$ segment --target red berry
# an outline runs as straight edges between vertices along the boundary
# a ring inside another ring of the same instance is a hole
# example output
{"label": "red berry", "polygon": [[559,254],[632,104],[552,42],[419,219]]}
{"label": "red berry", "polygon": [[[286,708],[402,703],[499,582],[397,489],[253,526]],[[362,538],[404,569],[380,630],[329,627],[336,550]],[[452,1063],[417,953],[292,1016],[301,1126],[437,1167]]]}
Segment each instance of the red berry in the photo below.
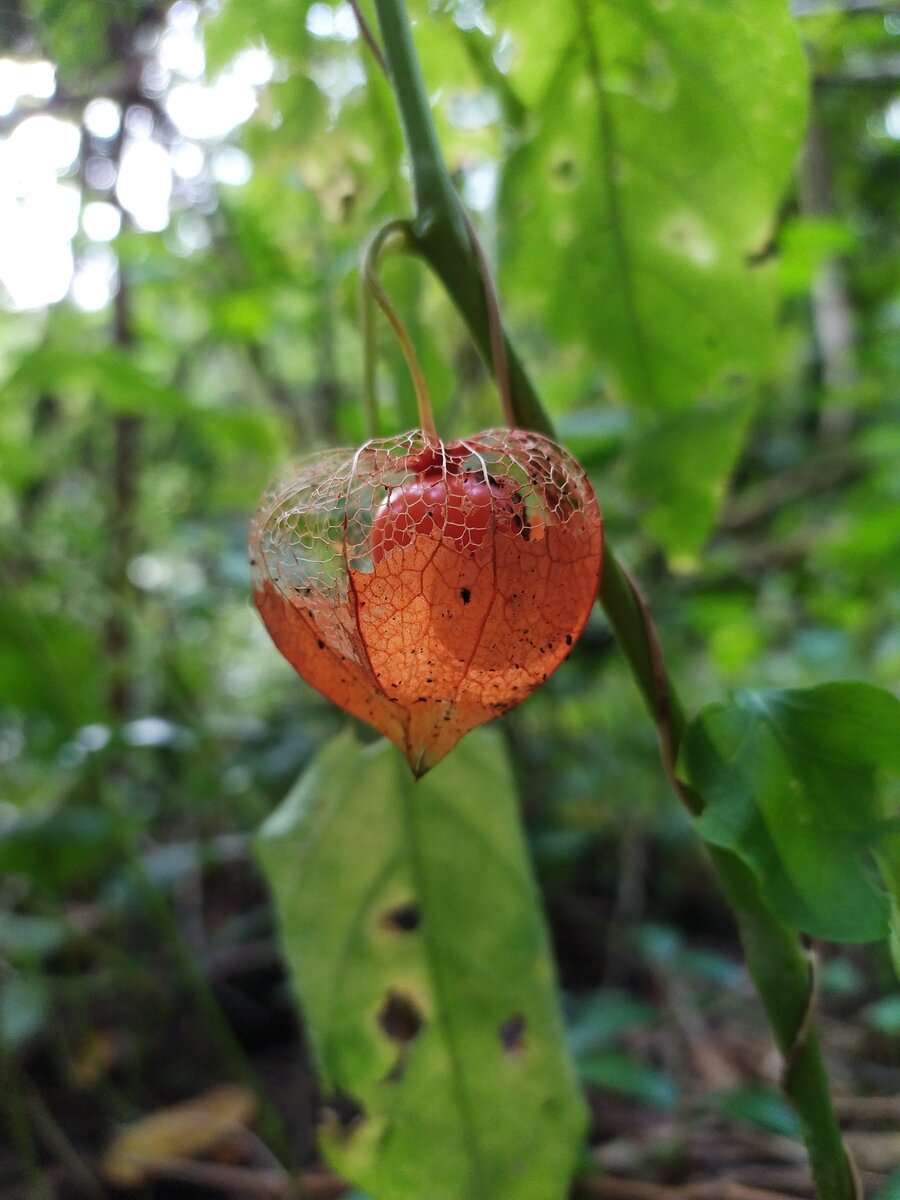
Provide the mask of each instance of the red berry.
{"label": "red berry", "polygon": [[473,554],[486,541],[492,531],[515,535],[525,528],[524,507],[514,481],[508,477],[492,478],[478,472],[457,473],[430,466],[417,476],[391,488],[375,513],[371,536],[371,551],[373,562],[378,563],[392,550],[412,546],[417,536],[424,536],[444,543],[460,553]]}

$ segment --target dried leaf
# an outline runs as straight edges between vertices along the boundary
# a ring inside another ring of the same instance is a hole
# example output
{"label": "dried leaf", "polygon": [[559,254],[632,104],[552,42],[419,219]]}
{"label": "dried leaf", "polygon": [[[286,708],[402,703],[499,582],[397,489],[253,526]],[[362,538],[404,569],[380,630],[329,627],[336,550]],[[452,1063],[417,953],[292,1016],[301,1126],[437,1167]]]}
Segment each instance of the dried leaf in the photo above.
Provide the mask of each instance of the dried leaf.
{"label": "dried leaf", "polygon": [[542,436],[517,430],[491,430],[447,446],[415,431],[396,439],[371,441],[356,451],[336,450],[301,464],[267,494],[250,533],[257,605],[275,644],[306,681],[338,705],[374,726],[403,750],[417,776],[434,766],[465,733],[518,705],[563,662],[583,628],[598,592],[602,554],[602,524],[596,500],[583,470],[566,452]]}
{"label": "dried leaf", "polygon": [[124,1039],[122,1034],[112,1029],[91,1030],[76,1051],[69,1065],[69,1075],[72,1082],[78,1089],[90,1089],[122,1058],[124,1049]]}
{"label": "dried leaf", "polygon": [[101,1172],[106,1179],[117,1187],[138,1187],[153,1173],[155,1165],[166,1160],[195,1157],[210,1151],[233,1134],[246,1128],[255,1116],[256,1100],[250,1091],[236,1085],[222,1085],[188,1101],[153,1113],[120,1132],[108,1148],[101,1162]]}

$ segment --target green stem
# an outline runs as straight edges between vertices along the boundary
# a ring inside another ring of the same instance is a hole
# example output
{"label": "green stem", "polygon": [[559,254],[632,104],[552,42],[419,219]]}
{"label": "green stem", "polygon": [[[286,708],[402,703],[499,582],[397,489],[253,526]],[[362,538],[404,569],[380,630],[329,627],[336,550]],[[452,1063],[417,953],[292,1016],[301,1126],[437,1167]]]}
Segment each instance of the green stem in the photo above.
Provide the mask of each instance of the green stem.
{"label": "green stem", "polygon": [[[495,368],[486,290],[473,249],[464,213],[443,159],[431,115],[405,9],[400,0],[374,0],[384,44],[385,53],[411,159],[416,208],[413,232],[417,249],[439,277],[490,369]],[[504,344],[511,394],[516,397],[517,423],[524,428],[549,434],[553,431],[511,342],[504,333]]]}
{"label": "green stem", "polygon": [[747,964],[786,1064],[781,1084],[799,1117],[819,1200],[862,1200],[862,1192],[840,1134],[829,1091],[829,1084],[816,1031],[812,1022],[815,995],[812,960],[801,949],[796,934],[778,921],[765,904],[754,874],[735,854],[710,846],[708,852],[736,917]]}
{"label": "green stem", "polygon": [[[736,917],[749,969],[786,1062],[784,1088],[800,1119],[820,1200],[859,1200],[861,1193],[845,1150],[832,1103],[818,1039],[810,1018],[813,995],[811,966],[795,932],[780,924],[767,908],[754,875],[734,853],[711,848],[712,861]],[[403,0],[374,0],[385,52],[411,159],[417,212],[413,228],[418,250],[442,282],[486,360],[491,365],[491,332],[485,291],[460,202],[443,161],[415,51]],[[600,600],[660,734],[664,766],[691,811],[702,810],[703,800],[678,780],[674,769],[687,719],[667,674],[653,623],[639,590],[607,544]],[[513,347],[504,335],[510,374],[510,393],[519,425],[552,436],[552,426]]]}
{"label": "green stem", "polygon": [[38,1151],[25,1102],[21,1068],[15,1060],[13,1049],[0,1039],[0,1128],[5,1123],[13,1148],[19,1153],[22,1173],[28,1181],[29,1195],[35,1200],[43,1200],[44,1196],[50,1197],[51,1188],[45,1181],[39,1160]]}
{"label": "green stem", "polygon": [[407,15],[403,3],[391,1],[386,3],[376,0],[375,6],[386,50],[387,69],[399,106],[406,142],[412,162],[418,232],[423,233],[433,221],[454,226],[462,246],[465,226],[438,140],[431,113]]}

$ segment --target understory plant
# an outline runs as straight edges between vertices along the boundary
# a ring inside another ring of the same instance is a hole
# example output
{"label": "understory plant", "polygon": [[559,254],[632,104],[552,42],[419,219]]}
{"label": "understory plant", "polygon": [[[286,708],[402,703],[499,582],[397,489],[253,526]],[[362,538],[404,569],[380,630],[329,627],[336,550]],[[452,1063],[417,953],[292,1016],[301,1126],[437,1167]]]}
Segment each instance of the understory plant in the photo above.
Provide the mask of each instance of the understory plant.
{"label": "understory plant", "polygon": [[[273,487],[256,518],[251,550],[258,606],[277,646],[309,683],[387,737],[366,744],[349,730],[325,745],[261,832],[257,848],[277,905],[283,942],[328,1099],[320,1144],[334,1168],[377,1200],[551,1200],[566,1193],[578,1160],[586,1116],[564,1043],[548,940],[519,822],[509,750],[497,732],[476,728],[520,702],[568,657],[597,596],[658,733],[662,768],[703,841],[739,928],[747,963],[783,1058],[783,1088],[800,1121],[819,1200],[860,1200],[861,1184],[838,1128],[816,1028],[816,965],[805,938],[855,942],[894,938],[900,882],[896,821],[878,784],[900,768],[900,702],[863,681],[746,692],[685,713],[644,593],[603,535],[596,499],[583,469],[555,442],[550,420],[506,332],[486,258],[444,161],[402,0],[375,0],[379,30],[362,29],[399,112],[412,172],[415,211],[377,237],[366,261],[367,292],[385,308],[407,357],[419,397],[420,429],[378,438],[373,405],[366,443],[308,460]],[[602,342],[622,389],[670,412],[654,436],[689,470],[698,453],[720,453],[728,467],[748,418],[746,366],[771,319],[764,281],[746,270],[771,222],[802,129],[804,73],[795,34],[781,3],[737,4],[713,14],[706,5],[638,3],[607,44],[606,5],[573,0],[574,32],[598,119],[591,146],[568,146],[548,110],[543,127],[519,153],[544,164],[550,188],[597,156],[606,226],[598,228],[596,255],[613,255],[622,270],[619,294],[594,296]],[[439,280],[497,379],[506,425],[450,441],[438,437],[412,341],[376,279],[379,256],[386,243],[421,260]],[[641,191],[640,120],[650,135],[685,135],[679,90],[691,69],[692,40],[722,33],[740,47],[697,84],[689,113],[727,141],[741,124],[728,104],[754,105],[762,126],[741,150],[755,162],[743,195],[718,195],[716,178],[671,181],[670,210],[647,214],[665,189]],[[708,532],[715,483],[670,505],[647,483],[648,527],[674,552],[695,550]],[[550,248],[540,312],[553,333],[560,288],[589,289],[591,264],[568,260],[564,240]],[[628,228],[638,220],[657,223],[661,255],[671,251],[685,269],[675,282],[635,270]],[[504,232],[513,264],[541,252],[528,238],[543,202],[541,194],[521,197],[522,226]],[[705,345],[677,345],[681,309],[694,303],[719,310]],[[693,410],[683,399],[714,366],[722,380],[720,404]],[[618,138],[639,90],[630,163]],[[780,121],[767,121],[778,88],[792,97]],[[634,468],[652,473],[653,449],[642,445]],[[640,80],[622,74],[635,58],[643,66]]]}

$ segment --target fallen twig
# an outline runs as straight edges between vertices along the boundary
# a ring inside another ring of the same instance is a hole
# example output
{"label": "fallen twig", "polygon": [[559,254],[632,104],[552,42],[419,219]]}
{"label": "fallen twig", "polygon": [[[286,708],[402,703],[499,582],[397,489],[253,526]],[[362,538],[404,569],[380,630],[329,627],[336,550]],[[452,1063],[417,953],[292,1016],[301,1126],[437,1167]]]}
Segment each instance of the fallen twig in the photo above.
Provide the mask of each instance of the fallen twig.
{"label": "fallen twig", "polygon": [[789,1196],[784,1193],[768,1191],[726,1180],[714,1180],[698,1183],[675,1186],[603,1176],[587,1176],[579,1179],[575,1186],[575,1195],[590,1197],[594,1200],[796,1200],[796,1196]]}
{"label": "fallen twig", "polygon": [[159,1158],[145,1164],[146,1173],[160,1179],[176,1180],[246,1197],[267,1200],[335,1200],[350,1189],[350,1185],[339,1177],[322,1170],[306,1171],[295,1177],[280,1169],[264,1167],[250,1167],[232,1164],[181,1158]]}

